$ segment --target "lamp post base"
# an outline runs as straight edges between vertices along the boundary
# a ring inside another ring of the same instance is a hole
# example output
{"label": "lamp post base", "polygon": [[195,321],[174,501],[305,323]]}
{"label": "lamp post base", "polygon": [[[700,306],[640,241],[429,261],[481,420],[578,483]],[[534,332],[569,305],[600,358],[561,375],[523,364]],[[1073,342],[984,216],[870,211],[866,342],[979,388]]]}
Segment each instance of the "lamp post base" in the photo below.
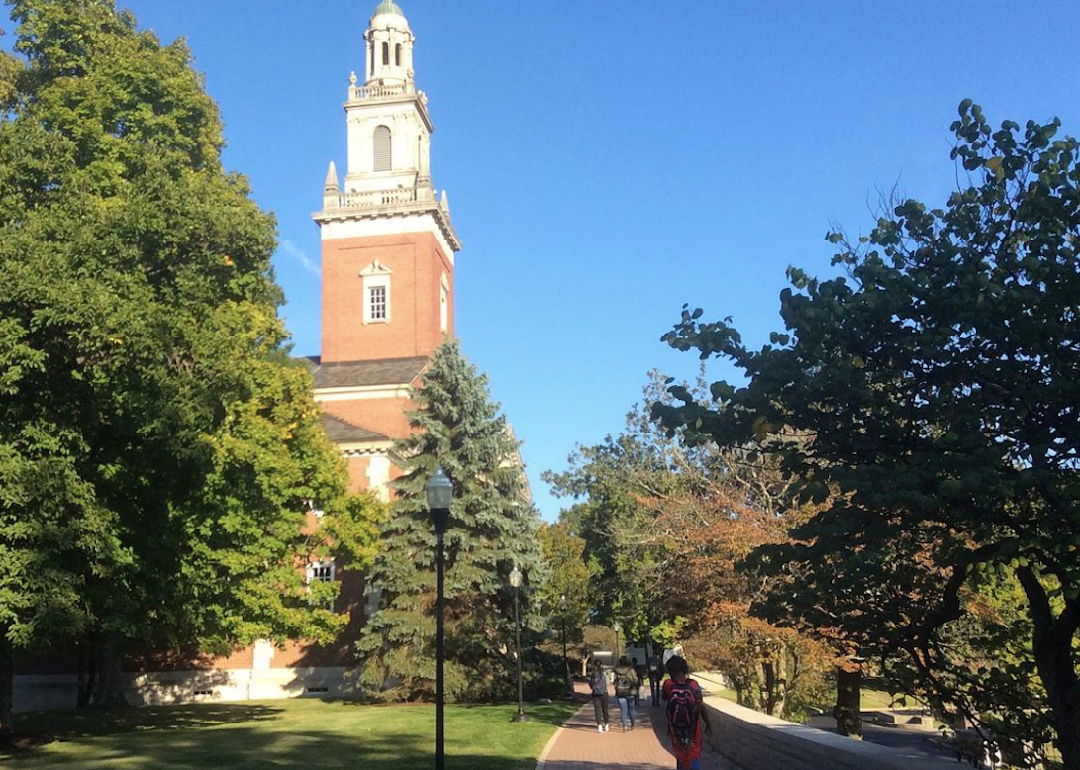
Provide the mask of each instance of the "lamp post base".
{"label": "lamp post base", "polygon": [[510,721],[515,723],[526,722],[530,722],[530,718],[526,713],[520,712],[514,715],[513,715]]}

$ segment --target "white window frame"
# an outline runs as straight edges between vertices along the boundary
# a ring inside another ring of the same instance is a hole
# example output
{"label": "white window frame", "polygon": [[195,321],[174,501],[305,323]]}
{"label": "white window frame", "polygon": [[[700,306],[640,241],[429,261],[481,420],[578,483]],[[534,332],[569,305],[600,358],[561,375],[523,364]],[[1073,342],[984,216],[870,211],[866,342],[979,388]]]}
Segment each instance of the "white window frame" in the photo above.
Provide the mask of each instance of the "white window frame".
{"label": "white window frame", "polygon": [[366,313],[365,323],[387,322],[388,318],[388,282],[372,280],[365,283]]}
{"label": "white window frame", "polygon": [[336,563],[332,560],[322,562],[314,561],[308,565],[307,576],[307,581],[310,585],[313,581],[334,582],[336,578]]}
{"label": "white window frame", "polygon": [[[325,561],[313,561],[308,564],[306,571],[306,582],[309,594],[311,591],[310,587],[315,581],[324,582],[335,582],[337,578],[336,571],[336,564],[333,559]],[[328,604],[327,609],[333,609],[333,602]],[[309,602],[314,603],[314,599],[309,599]]]}
{"label": "white window frame", "polygon": [[[360,273],[362,282],[363,324],[389,323],[391,319],[391,271],[383,265],[376,259]],[[385,304],[383,317],[375,317],[374,312],[374,289],[382,288],[384,290]]]}

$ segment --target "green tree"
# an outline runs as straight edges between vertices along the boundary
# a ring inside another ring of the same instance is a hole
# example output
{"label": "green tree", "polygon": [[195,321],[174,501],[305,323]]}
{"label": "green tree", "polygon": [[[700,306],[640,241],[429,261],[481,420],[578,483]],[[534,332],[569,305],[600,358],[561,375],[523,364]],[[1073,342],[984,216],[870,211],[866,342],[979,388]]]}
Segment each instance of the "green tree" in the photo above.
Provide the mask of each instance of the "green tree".
{"label": "green tree", "polygon": [[319,500],[351,532],[377,512],[345,501],[342,464],[319,426],[308,373],[287,359],[287,335],[275,312],[281,296],[271,273],[274,220],[255,206],[244,178],[221,168],[221,120],[181,40],[165,47],[107,0],[10,0],[17,25],[16,55],[1,56],[0,187],[0,534],[0,728],[10,723],[10,663],[17,650],[77,639],[98,662],[97,702],[114,699],[122,655],[152,647],[221,649],[259,637],[305,636],[327,641],[344,621],[311,603],[295,560],[328,544],[304,530],[306,501]]}
{"label": "green tree", "polygon": [[558,635],[554,639],[558,645],[557,653],[561,655],[564,644],[568,650],[582,639],[582,630],[588,622],[590,607],[589,601],[592,572],[584,559],[585,541],[570,534],[569,526],[565,524],[543,524],[537,533],[549,578],[538,587],[533,597],[537,611],[547,617],[550,630]]}
{"label": "green tree", "polygon": [[[663,537],[654,524],[658,510],[650,504],[671,497],[697,477],[693,461],[678,442],[671,441],[657,431],[639,407],[628,413],[624,431],[593,446],[578,446],[568,458],[569,469],[560,473],[546,471],[542,476],[555,495],[575,501],[561,513],[560,520],[569,526],[571,533],[585,541],[584,559],[593,573],[590,597],[594,623],[610,624],[622,630],[624,642],[651,640],[653,628],[673,618],[664,600]],[[655,380],[645,387],[646,396],[657,389]]]}
{"label": "green tree", "polygon": [[404,460],[404,474],[393,484],[398,497],[383,529],[384,549],[377,557],[370,582],[381,589],[381,607],[369,623],[359,644],[362,683],[389,699],[429,698],[435,689],[435,536],[426,501],[425,485],[438,464],[454,482],[453,499],[445,541],[445,694],[450,699],[475,700],[510,696],[515,686],[513,589],[509,588],[509,574],[516,564],[525,576],[522,592],[523,613],[531,627],[539,624],[530,609],[532,592],[548,580],[537,534],[540,518],[527,498],[527,481],[518,457],[518,445],[497,405],[490,400],[487,381],[461,354],[458,342],[449,341],[436,351],[412,396],[417,409],[408,415],[415,432],[397,443],[397,451]]}
{"label": "green tree", "polygon": [[[678,385],[671,391],[682,403],[654,407],[654,415],[693,438],[738,446],[754,443],[779,456],[802,498],[828,504],[795,534],[799,543],[763,549],[759,560],[773,569],[835,569],[832,585],[853,597],[864,591],[907,591],[890,576],[897,564],[867,556],[929,558],[928,571],[941,570],[941,580],[920,582],[925,609],[904,620],[872,614],[874,605],[837,615],[836,622],[858,634],[868,621],[887,625],[896,649],[907,652],[926,686],[949,702],[962,702],[955,688],[962,671],[941,679],[939,672],[950,669],[945,636],[969,611],[963,595],[986,569],[1005,571],[1020,584],[1029,627],[1030,666],[1001,663],[991,675],[1015,681],[1014,692],[1027,692],[1025,676],[1036,671],[1041,691],[1013,724],[1026,726],[1037,743],[1045,736],[1036,718],[1050,731],[1068,769],[1080,768],[1080,688],[1077,635],[1080,622],[1080,487],[1077,470],[1080,448],[1080,320],[1075,309],[1080,290],[1080,169],[1075,138],[1055,138],[1060,124],[1004,122],[995,132],[976,105],[965,99],[952,129],[958,139],[952,154],[968,175],[966,185],[951,195],[945,207],[932,209],[908,199],[881,216],[868,238],[852,243],[839,233],[829,235],[849,276],[819,281],[792,267],[780,304],[786,330],[757,352],[746,348],[729,322],[701,323],[701,310],[684,310],[681,322],[663,338],[675,347],[728,358],[747,375],[746,384],[713,383],[710,402],[700,402]],[[972,716],[998,704],[975,702]]]}
{"label": "green tree", "polygon": [[[639,407],[629,414],[625,432],[598,445],[578,448],[566,473],[545,475],[556,491],[581,500],[562,514],[587,543],[586,553],[598,575],[595,603],[601,616],[615,619],[631,639],[648,640],[667,648],[680,641],[697,662],[725,672],[735,683],[741,702],[777,716],[798,716],[818,702],[824,670],[832,660],[827,647],[790,629],[781,629],[749,616],[750,606],[774,580],[736,566],[758,544],[787,540],[785,528],[805,512],[784,507],[783,492],[787,485],[770,463],[750,461],[743,453],[718,451],[712,445],[689,446],[678,436],[665,436]],[[667,397],[655,372],[644,390],[646,402]]]}

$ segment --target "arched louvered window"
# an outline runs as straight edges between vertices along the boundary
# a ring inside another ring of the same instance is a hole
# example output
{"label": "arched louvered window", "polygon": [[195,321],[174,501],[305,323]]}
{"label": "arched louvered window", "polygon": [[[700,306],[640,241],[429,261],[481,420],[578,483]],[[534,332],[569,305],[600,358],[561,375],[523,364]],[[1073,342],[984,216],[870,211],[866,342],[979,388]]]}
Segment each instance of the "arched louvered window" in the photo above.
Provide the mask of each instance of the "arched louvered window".
{"label": "arched louvered window", "polygon": [[374,158],[373,171],[390,171],[392,167],[391,144],[391,132],[388,127],[380,125],[375,129],[373,142]]}
{"label": "arched louvered window", "polygon": [[389,65],[389,44],[386,42],[382,42],[382,65]]}
{"label": "arched louvered window", "polygon": [[399,42],[395,47],[395,66],[401,66],[401,45]]}

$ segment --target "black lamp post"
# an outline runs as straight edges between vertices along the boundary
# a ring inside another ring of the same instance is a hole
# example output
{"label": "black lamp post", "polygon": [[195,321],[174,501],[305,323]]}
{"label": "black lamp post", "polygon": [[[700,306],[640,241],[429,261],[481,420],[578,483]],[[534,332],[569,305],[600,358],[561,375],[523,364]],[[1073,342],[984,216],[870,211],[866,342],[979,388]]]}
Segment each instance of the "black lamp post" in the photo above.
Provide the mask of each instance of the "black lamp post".
{"label": "black lamp post", "polygon": [[522,574],[516,564],[510,574],[510,582],[515,591],[514,596],[516,644],[518,698],[518,712],[512,717],[511,722],[526,722],[530,719],[523,711],[523,691],[520,628],[519,603],[520,587],[522,583]]}
{"label": "black lamp post", "polygon": [[443,687],[444,655],[444,621],[443,592],[444,550],[443,537],[447,527],[453,490],[453,484],[440,467],[436,466],[435,472],[425,486],[427,500],[437,539],[436,561],[437,571],[437,593],[436,612],[437,616],[436,637],[436,729],[435,739],[436,745],[435,766],[436,770],[444,770],[444,691]]}

